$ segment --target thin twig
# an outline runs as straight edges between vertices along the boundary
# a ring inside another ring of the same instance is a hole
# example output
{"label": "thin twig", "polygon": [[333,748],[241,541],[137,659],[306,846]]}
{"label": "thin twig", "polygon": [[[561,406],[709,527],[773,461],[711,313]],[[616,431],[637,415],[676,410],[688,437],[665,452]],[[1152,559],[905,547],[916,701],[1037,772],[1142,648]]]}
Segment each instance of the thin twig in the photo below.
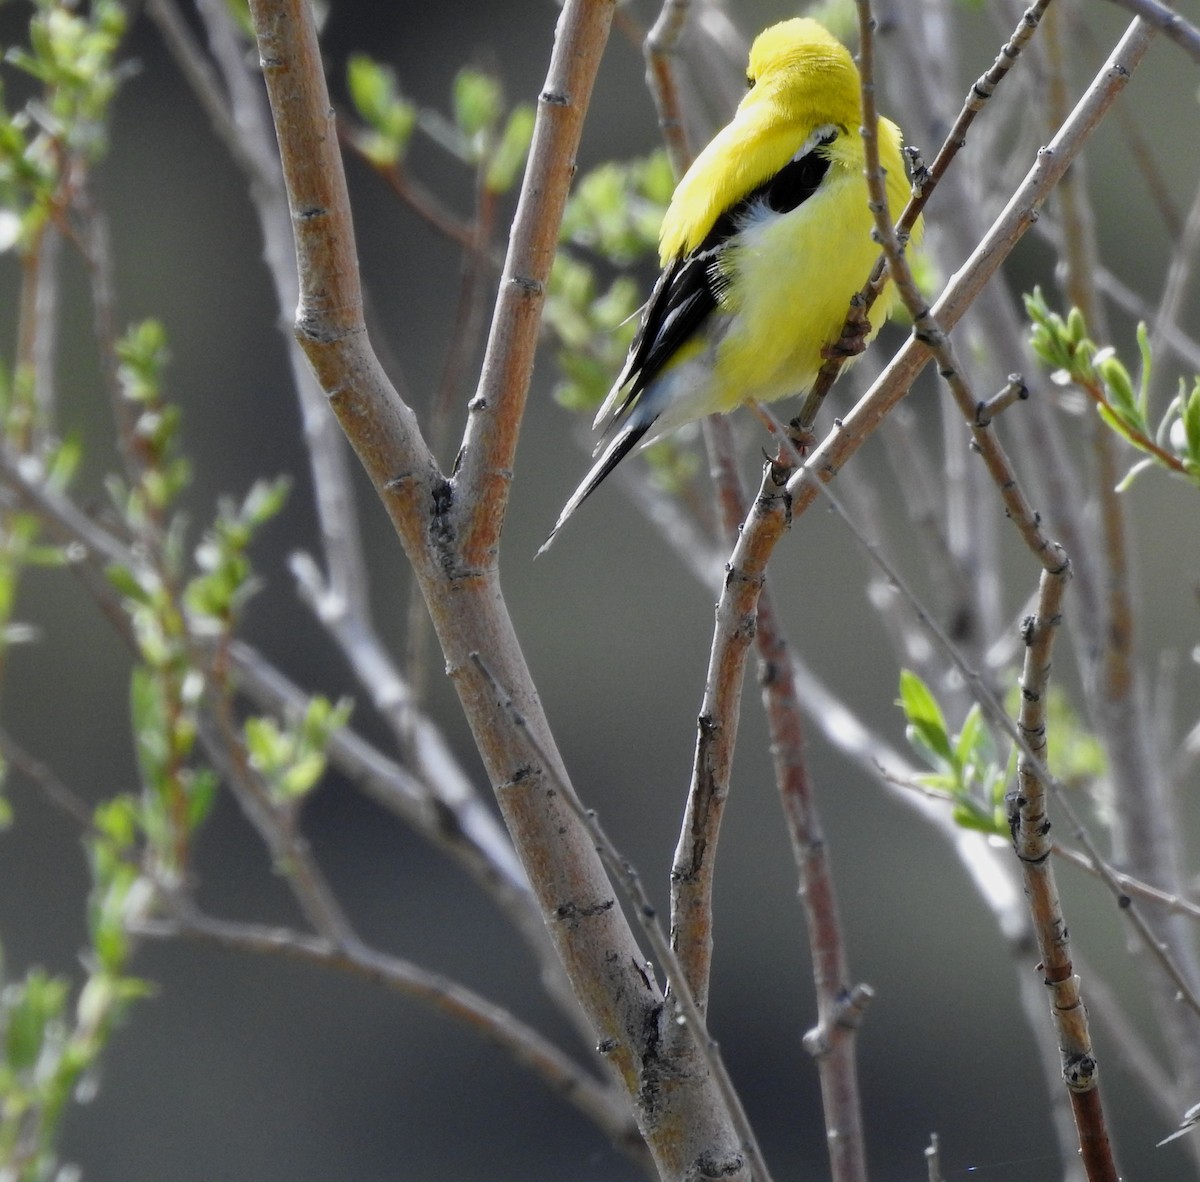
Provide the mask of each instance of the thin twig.
{"label": "thin twig", "polygon": [[221,768],[236,800],[268,849],[276,869],[282,873],[302,913],[315,932],[338,948],[349,949],[362,946],[338,899],[324,875],[298,825],[297,803],[283,804],[272,799],[269,789],[251,765],[243,737],[234,715],[233,690],[226,650],[219,646],[208,675],[212,688],[211,709],[216,725],[212,734],[202,725],[200,733],[210,757]]}
{"label": "thin twig", "polygon": [[658,115],[659,125],[674,175],[679,179],[691,164],[693,152],[688,141],[675,65],[681,39],[686,29],[692,6],[691,0],[664,0],[659,15],[646,37],[643,50],[647,66],[647,81]]}
{"label": "thin twig", "polygon": [[4,761],[37,787],[52,804],[66,814],[86,832],[91,832],[93,828],[92,810],[84,800],[61,780],[50,767],[28,752],[5,731],[0,730],[0,753]]}
{"label": "thin twig", "polygon": [[[1168,910],[1187,916],[1194,920],[1200,920],[1200,905],[1179,894],[1163,890],[1134,876],[1123,872],[1109,865],[1107,869],[1114,882],[1131,896],[1136,896],[1161,905]],[[1055,842],[1052,850],[1056,856],[1096,877],[1101,877],[1101,872],[1089,854]]]}
{"label": "thin twig", "polygon": [[1195,61],[1200,62],[1200,30],[1159,0],[1109,0],[1133,13],[1164,34],[1188,53]]}
{"label": "thin twig", "polygon": [[937,1133],[931,1133],[930,1142],[924,1152],[927,1168],[927,1174],[928,1182],[943,1182],[943,1177],[941,1172],[939,1139]]}
{"label": "thin twig", "polygon": [[1175,329],[1195,264],[1197,249],[1200,244],[1200,185],[1196,193],[1178,240],[1175,244],[1158,306],[1151,321],[1150,352],[1152,357],[1159,358],[1163,340]]}
{"label": "thin twig", "polygon": [[1055,1022],[1065,1082],[1070,1095],[1079,1137],[1081,1157],[1089,1182],[1120,1182],[1100,1103],[1097,1063],[1077,976],[1072,965],[1067,930],[1050,858],[1049,823],[1046,813],[1047,786],[1038,768],[1044,766],[1046,749],[1046,702],[1054,637],[1061,621],[1061,603],[1068,581],[1066,570],[1056,573],[1046,569],[1041,573],[1038,608],[1025,626],[1026,658],[1021,680],[1020,729],[1026,743],[1018,757],[1018,791],[1010,806],[1010,819],[1041,958],[1039,970],[1051,996],[1051,1012]]}

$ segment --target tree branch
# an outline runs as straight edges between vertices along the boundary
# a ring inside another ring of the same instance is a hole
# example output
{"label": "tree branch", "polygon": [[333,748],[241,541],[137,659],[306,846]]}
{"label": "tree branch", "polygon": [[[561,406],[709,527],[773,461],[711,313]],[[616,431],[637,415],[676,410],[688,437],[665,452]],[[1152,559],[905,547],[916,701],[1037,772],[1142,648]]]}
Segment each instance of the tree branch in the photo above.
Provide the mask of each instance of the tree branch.
{"label": "tree branch", "polygon": [[507,504],[518,435],[532,371],[546,286],[557,246],[559,227],[575,168],[575,156],[594,79],[607,38],[615,0],[595,0],[591,3],[566,3],[560,16],[546,82],[539,98],[535,127],[477,390],[468,407],[469,416],[450,491],[456,504],[450,516],[458,535],[462,562],[467,570],[493,567]]}

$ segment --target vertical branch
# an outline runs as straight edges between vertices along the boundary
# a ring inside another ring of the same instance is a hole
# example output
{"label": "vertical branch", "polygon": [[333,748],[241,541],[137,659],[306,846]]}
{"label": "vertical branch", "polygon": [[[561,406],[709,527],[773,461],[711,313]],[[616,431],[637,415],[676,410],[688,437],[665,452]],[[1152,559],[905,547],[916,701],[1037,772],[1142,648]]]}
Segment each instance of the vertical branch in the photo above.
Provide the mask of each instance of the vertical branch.
{"label": "vertical branch", "polygon": [[759,525],[750,545],[743,545],[744,533],[731,555],[717,609],[704,695],[699,715],[693,769],[682,828],[671,872],[671,939],[685,969],[690,986],[702,1013],[707,1005],[712,946],[712,891],[717,839],[729,788],[729,778],[736,741],[746,657],[756,631],[756,613],[767,562],[776,542],[790,524],[790,499],[782,490],[782,481],[767,478],[753,509]]}
{"label": "vertical branch", "polygon": [[546,83],[539,97],[535,127],[476,395],[469,404],[469,416],[451,490],[455,503],[452,520],[459,537],[464,567],[469,570],[493,568],[507,505],[517,440],[530,381],[547,281],[557,246],[559,227],[575,168],[575,155],[593,83],[608,36],[614,0],[595,0],[591,3],[566,3],[561,11]]}
{"label": "vertical branch", "polygon": [[657,110],[660,128],[674,175],[678,180],[690,165],[693,155],[683,117],[677,74],[675,68],[675,57],[691,11],[691,0],[664,0],[659,16],[647,35],[644,46],[649,88]]}
{"label": "vertical branch", "polygon": [[1057,1031],[1064,1079],[1070,1095],[1079,1140],[1081,1157],[1089,1182],[1120,1182],[1100,1106],[1096,1057],[1092,1049],[1086,1012],[1070,956],[1070,949],[1053,870],[1043,774],[1046,750],[1046,699],[1054,637],[1061,622],[1061,602],[1069,576],[1069,567],[1042,570],[1037,611],[1022,627],[1027,652],[1021,682],[1020,730],[1026,742],[1018,761],[1018,789],[1010,815],[1016,851],[1019,858],[1041,958],[1039,969],[1051,997],[1051,1010]]}
{"label": "vertical branch", "polygon": [[[817,1063],[833,1182],[856,1182],[867,1177],[865,1139],[857,1072],[856,1031],[871,990],[865,986],[852,987],[829,854],[807,769],[804,726],[792,652],[767,583],[761,590],[757,608],[755,638],[763,703],[768,725],[776,779],[798,871],[799,894],[806,921],[817,1002],[817,1025],[805,1035],[804,1044]],[[746,513],[745,497],[733,458],[732,432],[722,415],[706,421],[706,437],[713,460],[714,477],[725,530],[733,538]]]}
{"label": "vertical branch", "polygon": [[[887,214],[886,194],[874,136],[865,134],[866,174],[878,235],[884,246],[889,272],[914,320],[915,332],[935,353],[938,369],[972,429],[976,448],[980,450],[1022,538],[1042,567],[1038,613],[1025,624],[1026,655],[1019,726],[1024,739],[1018,763],[1019,793],[1011,815],[1015,847],[1021,862],[1034,930],[1041,954],[1043,978],[1052,995],[1051,1008],[1085,1170],[1090,1182],[1119,1182],[1109,1142],[1098,1087],[1097,1066],[1077,978],[1072,968],[1066,926],[1049,857],[1051,850],[1043,775],[1046,766],[1045,703],[1055,631],[1061,621],[1061,601],[1070,577],[1070,566],[1063,549],[1043,534],[1038,516],[1026,503],[1011,468],[989,427],[988,406],[976,403],[954,356],[950,341],[924,303],[916,287]],[[869,0],[858,0],[864,121],[873,130],[875,119],[872,73],[873,20]],[[994,402],[1001,407],[1013,396],[1008,390]]]}

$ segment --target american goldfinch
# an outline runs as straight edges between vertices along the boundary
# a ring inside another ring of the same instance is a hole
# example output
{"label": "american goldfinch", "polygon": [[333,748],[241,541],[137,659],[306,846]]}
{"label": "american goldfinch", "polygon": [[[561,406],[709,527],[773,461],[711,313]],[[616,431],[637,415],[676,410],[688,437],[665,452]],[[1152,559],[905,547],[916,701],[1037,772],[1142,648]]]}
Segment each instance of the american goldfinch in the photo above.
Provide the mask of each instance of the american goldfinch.
{"label": "american goldfinch", "polygon": [[[733,117],[700,154],[677,185],[660,230],[661,275],[643,309],[641,323],[624,366],[596,417],[599,458],[567,503],[543,549],[583,501],[631,450],[691,421],[750,402],[768,402],[809,390],[822,363],[826,347],[838,340],[853,294],[862,287],[877,256],[865,177],[859,73],[847,49],[818,22],[798,17],[769,27],[755,39],[749,56],[747,92]],[[909,192],[897,125],[880,118],[877,137],[893,217],[905,205]],[[889,284],[872,310],[872,336],[891,310],[896,296]]]}

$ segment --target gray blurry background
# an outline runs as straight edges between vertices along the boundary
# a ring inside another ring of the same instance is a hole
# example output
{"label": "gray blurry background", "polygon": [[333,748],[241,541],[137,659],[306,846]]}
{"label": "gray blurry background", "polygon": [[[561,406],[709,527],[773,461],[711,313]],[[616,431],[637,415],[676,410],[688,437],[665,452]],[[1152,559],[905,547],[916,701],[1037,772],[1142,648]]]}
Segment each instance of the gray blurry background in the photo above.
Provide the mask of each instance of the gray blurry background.
{"label": "gray blurry background", "polygon": [[[113,1040],[94,1101],[69,1113],[65,1149],[91,1182],[390,1180],[613,1180],[638,1176],[592,1128],[479,1039],[407,999],[312,968],[182,944],[145,946],[134,968],[160,987]],[[141,66],[119,97],[111,152],[97,180],[112,223],[122,321],[157,315],[171,338],[170,392],[181,401],[197,478],[187,502],[202,525],[221,491],[241,492],[258,476],[290,471],[297,485],[284,515],[264,532],[256,559],[270,586],[250,608],[247,635],[303,686],[332,695],[353,690],[344,665],[296,600],[284,562],[292,550],[313,545],[313,520],[294,401],[246,189],[146,21],[137,22],[129,49]],[[987,915],[944,846],[814,738],[810,754],[840,887],[854,974],[878,990],[859,1045],[874,1178],[918,1182],[929,1131],[941,1134],[946,1179],[1046,1180],[1060,1176],[1030,1033],[1015,1003],[1013,970]],[[669,554],[615,485],[593,499],[547,558],[531,558],[584,465],[570,417],[550,400],[554,371],[546,354],[535,376],[503,551],[504,582],[518,629],[577,787],[664,902],[711,631],[712,599]],[[712,1023],[778,1178],[823,1177],[827,1170],[815,1072],[799,1043],[815,1012],[795,881],[752,687],[721,850]],[[318,854],[368,940],[466,981],[572,1046],[572,1034],[538,995],[530,962],[487,900],[395,821],[334,779],[313,798],[305,816]],[[4,682],[3,724],[89,800],[135,785],[126,707],[128,659],[95,608],[68,575],[32,571],[20,615],[42,627],[39,643],[14,650]],[[334,80],[357,47],[395,65],[407,94],[445,110],[454,71],[468,61],[495,67],[512,98],[534,99],[544,78],[556,9],[548,0],[410,5],[333,0],[325,41]],[[866,564],[846,532],[818,506],[790,535],[773,568],[793,641],[830,685],[902,744],[894,662],[864,592]],[[365,276],[376,316],[420,409],[437,377],[455,296],[458,256],[352,161],[349,170]],[[11,976],[33,963],[71,974],[84,938],[85,871],[78,835],[27,786],[15,784],[16,828],[0,837],[0,931]],[[1173,648],[1184,662],[1176,726],[1197,715],[1198,495],[1152,474],[1132,490],[1141,585],[1153,604],[1140,634],[1146,653]],[[1140,217],[1146,194],[1115,129],[1104,130],[1088,153],[1104,256],[1133,285],[1154,300],[1170,247],[1160,226]],[[291,906],[234,806],[222,800],[200,843],[201,901],[217,915],[292,922]],[[1184,209],[1197,173],[1196,75],[1164,41],[1122,98],[1151,140]],[[580,164],[646,153],[657,137],[637,50],[613,36],[586,131]],[[70,260],[61,374],[64,421],[89,441],[87,481],[97,496],[110,445],[78,264]],[[1105,970],[1135,1012],[1141,995],[1115,911],[1099,887],[1066,869],[1061,875],[1079,953]],[[1129,1178],[1163,1182],[1181,1177],[1183,1155],[1151,1147],[1165,1133],[1108,1056],[1109,1105]],[[401,651],[408,579],[384,518],[362,484],[380,625]],[[417,144],[412,171],[465,213],[468,173],[426,144]],[[484,780],[452,692],[435,673],[431,705],[472,774]],[[1014,259],[1016,286],[1053,283],[1049,255],[1032,242]],[[964,78],[990,65],[998,43],[977,13],[979,38],[962,45]],[[760,0],[731,10],[746,34],[794,10]],[[1097,3],[1096,27],[1107,37],[1125,18]],[[11,4],[0,15],[7,42],[27,11]],[[1078,78],[1089,78],[1100,58],[1080,45]],[[746,422],[748,475],[753,479],[758,427]],[[14,262],[0,256],[3,300],[11,299]],[[1027,561],[1014,556],[1015,588],[1033,586]],[[908,126],[909,138],[932,150],[934,131]],[[384,742],[365,705],[354,724]]]}

